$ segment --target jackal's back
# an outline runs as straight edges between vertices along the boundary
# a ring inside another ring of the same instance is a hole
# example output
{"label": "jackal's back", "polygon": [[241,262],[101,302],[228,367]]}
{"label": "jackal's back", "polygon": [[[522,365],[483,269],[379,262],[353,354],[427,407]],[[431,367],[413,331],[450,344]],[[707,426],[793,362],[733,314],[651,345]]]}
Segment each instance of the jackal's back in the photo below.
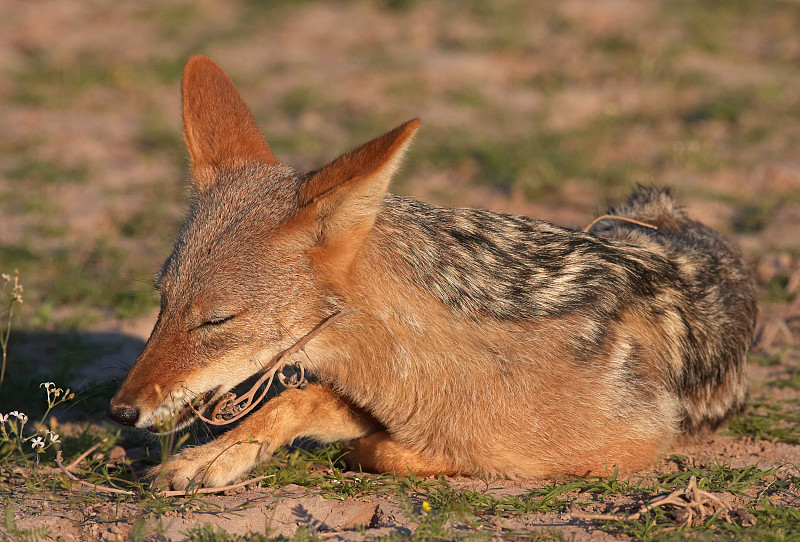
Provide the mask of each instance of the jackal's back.
{"label": "jackal's back", "polygon": [[[632,195],[627,205],[609,212],[654,224],[657,230],[617,220],[601,221],[587,234],[527,218],[471,209],[448,209],[387,195],[376,228],[404,261],[413,281],[439,299],[458,318],[521,322],[574,315],[589,316],[590,325],[570,331],[572,347],[563,355],[588,367],[619,340],[633,340],[630,357],[619,362],[633,366],[623,370],[630,378],[653,379],[648,384],[674,395],[683,412],[675,413],[686,433],[715,427],[742,404],[745,390],[743,364],[754,329],[755,309],[754,284],[739,252],[712,229],[689,219],[666,190],[642,188]],[[624,334],[607,332],[624,321],[648,322],[646,327],[632,325]],[[648,360],[657,367],[634,367]],[[632,383],[619,381],[621,388]]]}

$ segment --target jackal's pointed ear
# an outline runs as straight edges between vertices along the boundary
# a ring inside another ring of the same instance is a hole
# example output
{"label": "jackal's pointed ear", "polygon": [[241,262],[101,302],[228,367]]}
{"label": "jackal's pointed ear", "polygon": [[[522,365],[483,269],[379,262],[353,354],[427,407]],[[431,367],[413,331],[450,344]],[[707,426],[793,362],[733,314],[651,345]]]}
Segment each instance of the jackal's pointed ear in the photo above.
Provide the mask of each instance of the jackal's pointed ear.
{"label": "jackal's pointed ear", "polygon": [[194,182],[201,191],[209,186],[214,173],[226,168],[233,168],[252,162],[272,164],[277,162],[254,119],[229,77],[210,59],[200,54],[190,58],[184,69],[182,83],[184,136],[191,159]]}
{"label": "jackal's pointed ear", "polygon": [[300,205],[305,206],[317,200],[350,195],[362,200],[369,200],[371,195],[376,195],[378,203],[387,188],[392,175],[396,171],[413,136],[421,123],[419,119],[413,119],[359,147],[344,154],[309,176],[300,188]]}
{"label": "jackal's pointed ear", "polygon": [[385,134],[341,156],[317,171],[310,174],[300,187],[298,196],[302,214],[311,215],[323,244],[338,251],[340,258],[346,258],[347,247],[354,248],[372,227],[392,176],[399,166],[410,141],[420,125],[420,119],[413,119]]}

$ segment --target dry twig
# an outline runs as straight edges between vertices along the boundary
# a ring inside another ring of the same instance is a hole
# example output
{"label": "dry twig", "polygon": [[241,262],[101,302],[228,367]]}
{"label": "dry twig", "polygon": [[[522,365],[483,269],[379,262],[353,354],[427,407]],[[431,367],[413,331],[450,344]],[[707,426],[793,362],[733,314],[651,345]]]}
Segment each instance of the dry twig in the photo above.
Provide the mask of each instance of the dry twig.
{"label": "dry twig", "polygon": [[74,468],[84,459],[103,444],[107,442],[108,438],[106,437],[88,449],[71,463],[66,467],[67,471],[68,471]]}
{"label": "dry twig", "polygon": [[[84,459],[104,443],[108,441],[108,438],[106,437],[88,449],[71,463],[65,467],[59,465],[60,468],[46,467],[41,469],[40,472],[46,473],[50,473],[62,471],[70,471],[74,468]],[[58,463],[61,456],[61,451],[57,452],[56,462]]]}
{"label": "dry twig", "polygon": [[[281,385],[291,388],[303,388],[307,383],[305,376],[305,368],[301,362],[290,362],[289,360],[294,354],[303,351],[308,342],[329,326],[357,309],[347,308],[335,313],[324,320],[280,355],[273,365],[266,369],[264,373],[248,392],[239,397],[231,393],[224,397],[215,407],[209,419],[191,405],[190,406],[198,417],[205,422],[212,425],[227,425],[240,419],[257,407],[267,394],[277,372]],[[300,371],[300,378],[286,379],[281,372],[287,365],[296,365]],[[258,398],[254,400],[255,395],[266,381],[264,388]]]}
{"label": "dry twig", "polygon": [[711,501],[723,509],[721,515],[728,523],[732,522],[729,516],[730,508],[712,493],[698,489],[696,477],[692,476],[686,488],[676,490],[664,497],[657,497],[639,509],[636,513],[630,514],[574,514],[575,517],[583,519],[627,521],[636,521],[644,514],[657,507],[671,505],[685,511],[677,527],[681,528],[692,524],[695,514],[699,514],[701,522],[710,513],[705,509]]}
{"label": "dry twig", "polygon": [[[205,494],[220,493],[226,491],[240,488],[253,483],[259,482],[275,475],[263,475],[238,483],[226,486],[207,488],[199,488],[187,490],[172,490],[160,492],[158,494],[169,497],[178,496],[189,496],[201,494]],[[68,466],[63,466],[61,451],[59,450],[56,455],[56,462],[60,470],[72,480],[77,482],[81,485],[101,493],[132,495],[140,494],[137,492],[115,488],[98,484],[93,484],[79,479],[68,469],[77,462],[74,462]],[[84,456],[92,452],[91,448]]]}
{"label": "dry twig", "polygon": [[615,219],[623,221],[632,223],[638,225],[656,230],[659,228],[654,225],[633,219],[632,218],[615,215],[603,215],[594,219],[589,225],[584,228],[583,232],[589,232],[594,225],[603,220],[611,219]]}

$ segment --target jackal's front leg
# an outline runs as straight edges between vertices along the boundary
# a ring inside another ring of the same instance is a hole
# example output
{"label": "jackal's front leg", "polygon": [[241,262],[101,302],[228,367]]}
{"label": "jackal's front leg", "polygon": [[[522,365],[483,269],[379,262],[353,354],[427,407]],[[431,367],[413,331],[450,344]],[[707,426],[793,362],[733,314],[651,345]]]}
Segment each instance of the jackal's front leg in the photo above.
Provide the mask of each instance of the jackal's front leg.
{"label": "jackal's front leg", "polygon": [[243,421],[240,425],[224,434],[219,439],[204,445],[186,449],[151,471],[156,485],[184,489],[190,486],[224,486],[236,480],[259,463],[269,459],[278,447],[290,443],[297,437],[309,437],[324,443],[363,437],[381,429],[379,424],[367,414],[351,404],[325,386],[311,383],[306,390],[290,389],[285,391]]}

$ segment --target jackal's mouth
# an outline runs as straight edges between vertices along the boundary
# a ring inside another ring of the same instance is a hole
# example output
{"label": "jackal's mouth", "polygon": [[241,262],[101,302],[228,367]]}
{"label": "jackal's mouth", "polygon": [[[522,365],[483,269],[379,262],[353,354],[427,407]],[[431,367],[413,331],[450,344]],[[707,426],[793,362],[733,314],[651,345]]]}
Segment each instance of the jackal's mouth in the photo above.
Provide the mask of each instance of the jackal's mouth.
{"label": "jackal's mouth", "polygon": [[[220,386],[203,394],[197,396],[189,402],[185,403],[176,409],[170,409],[165,405],[158,409],[155,416],[156,423],[147,427],[148,431],[158,434],[168,434],[184,428],[190,424],[197,418],[199,413],[202,413],[210,407],[214,406],[222,397],[218,393]],[[157,412],[164,409],[164,413]]]}

